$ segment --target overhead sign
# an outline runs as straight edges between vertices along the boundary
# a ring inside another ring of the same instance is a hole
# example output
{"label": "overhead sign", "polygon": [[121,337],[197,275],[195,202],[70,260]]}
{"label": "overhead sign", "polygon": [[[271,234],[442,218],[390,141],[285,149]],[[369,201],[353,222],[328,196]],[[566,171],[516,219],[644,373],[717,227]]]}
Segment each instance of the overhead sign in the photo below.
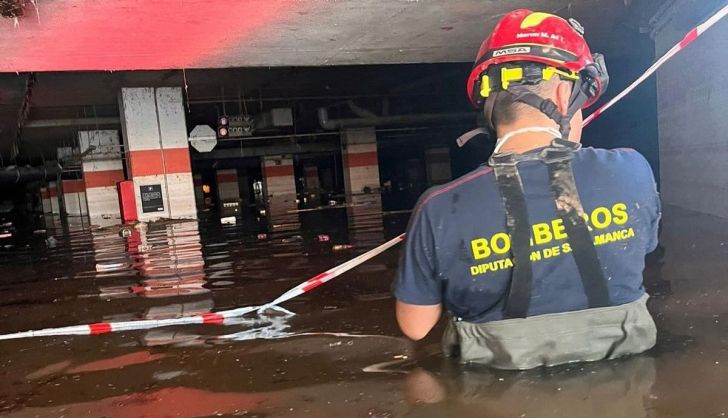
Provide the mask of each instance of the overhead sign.
{"label": "overhead sign", "polygon": [[229,116],[225,115],[218,118],[218,128],[217,135],[220,139],[231,138],[236,138],[252,136],[255,128],[255,121],[252,116],[246,115],[237,115]]}
{"label": "overhead sign", "polygon": [[189,139],[190,145],[199,152],[204,153],[209,152],[217,145],[217,136],[214,130],[209,125],[197,125],[190,134]]}

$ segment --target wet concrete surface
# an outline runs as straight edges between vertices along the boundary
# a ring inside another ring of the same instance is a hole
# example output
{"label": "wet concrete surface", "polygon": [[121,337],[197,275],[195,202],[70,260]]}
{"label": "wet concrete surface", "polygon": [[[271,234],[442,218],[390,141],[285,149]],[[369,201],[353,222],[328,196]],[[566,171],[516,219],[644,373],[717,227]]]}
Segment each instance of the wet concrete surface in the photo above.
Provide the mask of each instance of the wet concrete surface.
{"label": "wet concrete surface", "polygon": [[[284,304],[296,317],[264,316],[258,322],[226,326],[184,326],[105,335],[0,341],[0,415],[23,417],[87,416],[92,417],[182,416],[439,417],[719,417],[728,414],[727,378],[728,366],[728,274],[728,221],[666,206],[660,252],[650,257],[646,280],[659,332],[657,346],[646,354],[622,360],[510,373],[456,365],[439,355],[439,329],[417,345],[401,337],[394,320],[393,299],[388,295],[400,251],[394,249],[316,290]],[[119,227],[91,228],[80,220],[46,219],[45,232],[18,231],[14,239],[0,241],[0,333],[104,321],[170,318],[268,302],[300,282],[373,247],[404,231],[408,214],[385,214],[362,207],[301,212],[267,224],[245,222],[224,226],[211,216],[196,222],[158,223],[128,231],[129,237],[119,236]],[[332,251],[336,244],[352,244],[351,250]]]}

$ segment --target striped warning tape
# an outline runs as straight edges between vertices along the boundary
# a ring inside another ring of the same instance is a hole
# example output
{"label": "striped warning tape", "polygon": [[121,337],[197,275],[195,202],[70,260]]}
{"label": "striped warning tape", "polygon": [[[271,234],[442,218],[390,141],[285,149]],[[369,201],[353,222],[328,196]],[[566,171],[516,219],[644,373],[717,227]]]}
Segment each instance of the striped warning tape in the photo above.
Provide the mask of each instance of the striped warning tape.
{"label": "striped warning tape", "polygon": [[289,290],[268,304],[256,306],[250,306],[212,313],[176,318],[157,320],[142,320],[118,322],[105,322],[65,327],[36,330],[0,335],[0,340],[6,340],[23,338],[77,335],[97,335],[123,331],[144,330],[163,327],[183,325],[201,324],[206,325],[221,325],[229,323],[240,323],[235,319],[254,312],[261,312],[271,309],[289,315],[294,314],[278,305],[305,293],[306,293],[386,251],[404,240],[406,235],[402,234],[379,246],[325,272],[311,278]]}
{"label": "striped warning tape", "polygon": [[613,98],[605,103],[597,109],[584,120],[584,126],[588,125],[641,84],[674,56],[693,42],[714,25],[728,14],[728,5],[726,5],[703,23],[694,28],[687,33],[680,42],[675,45],[660,58],[629,86]]}
{"label": "striped warning tape", "polygon": [[[291,315],[293,314],[278,305],[310,291],[391,248],[405,239],[405,233],[357,257],[316,276],[300,284],[286,292],[268,304],[257,306],[251,306],[213,313],[178,318],[158,320],[143,320],[120,322],[108,322],[29,331],[0,335],[0,340],[5,340],[34,337],[73,335],[96,335],[122,331],[142,330],[170,326],[194,324],[225,324],[228,319],[240,317],[253,312],[260,312],[270,309],[276,310]],[[684,38],[659,59],[637,79],[623,91],[600,107],[584,120],[584,126],[588,125],[616,103],[632,91],[675,55],[693,42],[714,25],[728,14],[728,4],[703,23],[687,33]]]}

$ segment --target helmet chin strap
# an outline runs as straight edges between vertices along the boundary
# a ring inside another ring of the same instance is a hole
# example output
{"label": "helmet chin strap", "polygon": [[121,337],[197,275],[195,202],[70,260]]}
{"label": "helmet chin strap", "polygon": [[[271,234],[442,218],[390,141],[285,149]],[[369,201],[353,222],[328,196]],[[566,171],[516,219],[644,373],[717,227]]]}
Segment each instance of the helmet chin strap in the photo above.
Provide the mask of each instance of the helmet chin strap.
{"label": "helmet chin strap", "polygon": [[560,131],[554,128],[548,127],[543,127],[536,126],[532,127],[528,127],[515,130],[507,133],[498,139],[494,150],[494,154],[500,153],[500,149],[511,139],[515,136],[526,133],[536,132],[547,133],[551,135],[555,138],[562,139],[563,137]]}

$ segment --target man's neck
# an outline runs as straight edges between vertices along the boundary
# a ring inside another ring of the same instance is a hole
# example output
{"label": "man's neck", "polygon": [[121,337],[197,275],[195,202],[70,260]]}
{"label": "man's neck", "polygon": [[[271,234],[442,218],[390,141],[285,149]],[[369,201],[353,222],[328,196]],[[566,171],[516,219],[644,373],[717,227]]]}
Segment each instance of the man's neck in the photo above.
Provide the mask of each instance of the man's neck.
{"label": "man's neck", "polygon": [[547,122],[537,121],[530,123],[525,122],[497,128],[498,139],[503,139],[507,134],[522,130],[509,138],[505,144],[500,148],[499,153],[524,153],[534,149],[540,148],[551,144],[555,137],[552,133],[540,131],[528,131],[529,128],[551,128],[558,132],[556,124]]}

